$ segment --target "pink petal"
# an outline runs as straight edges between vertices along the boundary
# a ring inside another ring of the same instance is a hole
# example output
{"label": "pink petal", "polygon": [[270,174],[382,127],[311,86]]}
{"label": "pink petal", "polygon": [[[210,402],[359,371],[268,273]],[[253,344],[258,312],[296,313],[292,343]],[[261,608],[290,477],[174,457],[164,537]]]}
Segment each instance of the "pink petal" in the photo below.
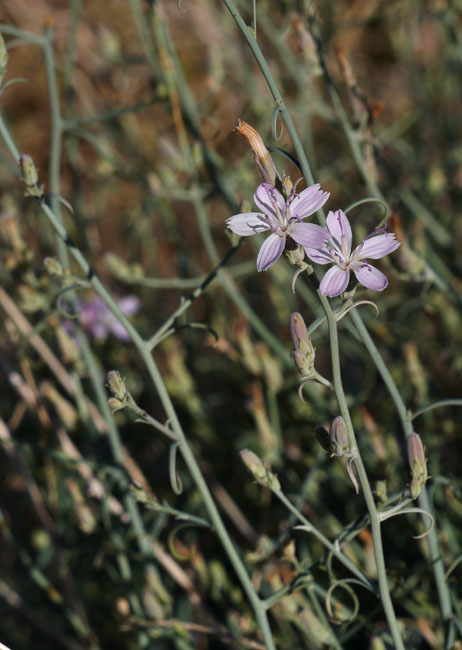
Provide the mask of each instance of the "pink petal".
{"label": "pink petal", "polygon": [[274,204],[278,206],[280,212],[284,216],[286,207],[285,200],[278,190],[273,186],[267,183],[261,183],[254,194],[254,201],[258,208],[266,215],[270,217],[275,223],[276,226],[279,222],[275,209]]}
{"label": "pink petal", "polygon": [[388,283],[387,277],[375,267],[365,263],[357,270],[353,270],[358,281],[367,288],[376,291],[382,291],[387,287]]}
{"label": "pink petal", "polygon": [[227,219],[226,222],[227,227],[235,233],[242,236],[249,236],[270,229],[270,228],[263,214],[250,212],[250,213],[237,214]]}
{"label": "pink petal", "polygon": [[111,322],[110,329],[111,333],[117,338],[122,341],[126,341],[130,340],[130,337],[124,326],[118,321],[114,319],[114,322]]}
{"label": "pink petal", "polygon": [[323,277],[320,284],[320,292],[324,295],[331,297],[337,296],[344,292],[348,286],[350,274],[348,270],[344,270],[336,266],[334,266],[328,270]]}
{"label": "pink petal", "polygon": [[369,259],[367,258],[377,259],[381,258],[397,249],[401,244],[395,239],[395,235],[392,233],[386,233],[366,239],[356,248],[352,256],[352,260],[357,259]]}
{"label": "pink petal", "polygon": [[291,215],[300,219],[303,219],[313,214],[324,205],[329,198],[330,194],[321,190],[318,183],[307,188],[297,195],[290,204],[290,211]]}
{"label": "pink petal", "polygon": [[328,238],[328,233],[325,228],[315,224],[307,223],[303,223],[297,221],[291,222],[287,231],[290,236],[300,245],[310,248],[322,248],[324,245]]}
{"label": "pink petal", "polygon": [[348,218],[342,210],[339,210],[335,212],[329,211],[326,221],[326,225],[343,256],[345,258],[349,257],[352,243],[352,233],[350,224]]}
{"label": "pink petal", "polygon": [[129,295],[119,300],[118,301],[118,305],[122,312],[126,316],[130,316],[136,314],[139,310],[141,306],[141,300],[137,296]]}
{"label": "pink petal", "polygon": [[98,340],[103,340],[107,337],[108,333],[108,329],[105,323],[95,322],[88,324],[88,328],[94,338]]}
{"label": "pink petal", "polygon": [[330,246],[324,245],[323,247],[317,248],[313,248],[305,247],[305,252],[309,259],[317,263],[323,265],[337,261],[332,257]]}
{"label": "pink petal", "polygon": [[273,233],[264,241],[260,249],[257,259],[257,270],[262,272],[266,270],[279,259],[285,247],[285,243],[286,239],[277,234]]}

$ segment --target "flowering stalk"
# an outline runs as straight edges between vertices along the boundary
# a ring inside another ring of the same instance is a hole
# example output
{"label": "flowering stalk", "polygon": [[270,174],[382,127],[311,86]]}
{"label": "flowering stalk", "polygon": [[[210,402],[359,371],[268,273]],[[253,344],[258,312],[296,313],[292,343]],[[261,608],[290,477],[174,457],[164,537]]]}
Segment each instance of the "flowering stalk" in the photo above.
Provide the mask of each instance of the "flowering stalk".
{"label": "flowering stalk", "polygon": [[371,529],[373,540],[374,555],[376,564],[380,596],[396,649],[405,650],[390,594],[386,573],[380,522],[372,491],[362,459],[359,452],[355,434],[342,383],[340,363],[337,322],[328,299],[318,290],[319,297],[327,318],[328,323],[334,388],[339,408],[347,430],[350,444],[350,448],[358,450],[355,459],[355,464],[358,474],[359,482],[363,492],[371,522]]}

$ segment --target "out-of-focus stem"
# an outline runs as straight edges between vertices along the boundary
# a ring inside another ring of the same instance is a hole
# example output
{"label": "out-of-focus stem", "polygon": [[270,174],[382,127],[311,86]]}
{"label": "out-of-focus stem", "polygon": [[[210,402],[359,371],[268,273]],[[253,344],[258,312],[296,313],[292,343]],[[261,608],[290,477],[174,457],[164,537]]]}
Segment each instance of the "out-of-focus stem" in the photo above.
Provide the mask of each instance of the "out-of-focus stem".
{"label": "out-of-focus stem", "polygon": [[162,403],[173,431],[176,435],[179,442],[179,448],[196,485],[200,492],[205,506],[218,536],[253,608],[261,632],[268,650],[275,650],[274,644],[267,616],[262,602],[257,594],[245,567],[234,546],[224,525],[209,489],[186,439],[169,394],[147,344],[125,316],[117,304],[96,275],[81,252],[72,241],[62,223],[56,216],[47,204],[41,203],[42,209],[47,216],[52,226],[68,247],[71,255],[79,265],[95,290],[126,330],[144,362]]}
{"label": "out-of-focus stem", "polygon": [[358,567],[337,547],[314,526],[291,502],[282,491],[273,489],[274,493],[293,515],[297,519],[304,525],[308,527],[310,532],[350,571],[358,578],[363,585],[375,593],[377,593],[377,587],[375,583],[364,575]]}

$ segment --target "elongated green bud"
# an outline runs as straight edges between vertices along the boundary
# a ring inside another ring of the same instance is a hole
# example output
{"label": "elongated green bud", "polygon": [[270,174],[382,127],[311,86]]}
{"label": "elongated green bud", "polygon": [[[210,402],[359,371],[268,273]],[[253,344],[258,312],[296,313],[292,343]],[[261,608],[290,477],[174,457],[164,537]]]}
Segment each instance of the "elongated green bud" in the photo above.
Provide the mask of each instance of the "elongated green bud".
{"label": "elongated green bud", "polygon": [[332,422],[330,428],[330,446],[331,456],[345,457],[349,455],[350,449],[348,434],[344,420],[341,416],[337,416]]}
{"label": "elongated green bud", "polygon": [[63,277],[65,273],[62,264],[54,258],[46,257],[43,261],[45,268],[49,275],[56,277]]}
{"label": "elongated green bud", "polygon": [[108,381],[107,385],[114,397],[121,401],[125,400],[128,392],[125,383],[120,374],[118,370],[113,370],[109,372],[107,377]]}
{"label": "elongated green bud", "polygon": [[413,499],[417,498],[422,490],[428,478],[427,467],[423,445],[420,436],[414,432],[407,437],[407,446],[408,456],[412,479],[410,486],[411,495]]}
{"label": "elongated green bud", "polygon": [[315,356],[315,350],[312,344],[311,339],[308,334],[304,320],[300,313],[294,311],[290,317],[290,330],[295,348],[292,353],[293,358],[299,372],[303,375],[308,377],[313,375]]}
{"label": "elongated green bud", "polygon": [[31,156],[26,154],[22,154],[19,159],[19,164],[21,171],[23,181],[26,186],[26,190],[25,195],[40,198],[43,196],[44,192],[43,185],[39,183],[37,170]]}
{"label": "elongated green bud", "polygon": [[2,82],[6,72],[8,61],[8,53],[6,47],[5,42],[1,33],[0,34],[0,86]]}
{"label": "elongated green bud", "polygon": [[258,456],[250,450],[245,449],[240,452],[241,459],[248,469],[258,483],[272,490],[280,490],[280,484],[277,476],[268,470]]}

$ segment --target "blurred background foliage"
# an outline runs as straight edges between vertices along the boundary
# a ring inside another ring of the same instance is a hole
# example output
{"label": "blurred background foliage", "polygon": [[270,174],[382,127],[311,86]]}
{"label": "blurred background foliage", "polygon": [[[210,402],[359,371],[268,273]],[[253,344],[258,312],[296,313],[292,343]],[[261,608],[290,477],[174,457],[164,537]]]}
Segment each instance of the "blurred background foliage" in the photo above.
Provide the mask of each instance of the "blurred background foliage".
{"label": "blurred background foliage", "polygon": [[[278,165],[296,181],[301,172],[282,152],[294,153],[285,131],[277,142],[271,132],[272,101],[260,71],[228,12],[218,0],[84,2],[55,0],[2,0],[0,22],[39,35],[51,23],[64,127],[60,193],[74,208],[62,214],[70,234],[115,297],[138,296],[141,306],[133,321],[144,337],[152,336],[230,250],[225,269],[175,322],[175,331],[156,348],[155,355],[208,484],[261,592],[268,595],[303,572],[310,586],[280,601],[270,612],[278,648],[331,648],[334,631],[343,648],[383,648],[386,640],[384,616],[374,596],[358,589],[359,616],[348,624],[354,603],[348,592],[336,591],[330,624],[316,609],[330,583],[323,547],[305,532],[290,530],[290,516],[268,491],[253,484],[237,456],[243,446],[255,450],[277,473],[284,490],[318,528],[332,539],[365,513],[363,501],[356,496],[341,460],[326,457],[313,432],[337,415],[335,397],[322,386],[308,385],[303,404],[297,396],[298,377],[290,359],[289,314],[298,309],[309,323],[322,313],[316,300],[300,280],[296,296],[289,291],[292,270],[284,259],[264,274],[255,272],[256,245],[250,239],[235,247],[223,222],[251,198],[259,179],[250,150],[233,129],[238,117],[258,128]],[[202,518],[205,511],[190,477],[179,462],[183,493],[175,496],[168,479],[168,445],[161,435],[120,412],[116,417],[125,451],[123,467],[114,462],[79,349],[69,334],[58,298],[63,286],[45,270],[43,258],[56,255],[54,236],[31,198],[26,199],[15,166],[2,142],[0,173],[0,468],[0,640],[13,648],[261,648],[252,612],[213,532],[201,527],[179,528],[172,507]],[[440,399],[460,397],[462,360],[460,203],[462,191],[460,1],[362,0],[317,3],[278,0],[257,0],[257,38],[292,113],[317,181],[332,194],[326,207],[334,210],[371,195],[370,183],[376,183],[392,210],[390,225],[402,243],[398,253],[381,263],[391,281],[387,291],[376,296],[380,317],[364,306],[364,318],[409,408],[416,409]],[[399,419],[371,360],[345,318],[340,329],[344,384],[371,482],[385,481],[388,494],[399,493],[410,480]],[[443,648],[443,634],[425,540],[412,539],[422,530],[416,515],[392,520],[382,530],[394,600],[411,648]],[[52,123],[42,48],[5,33],[10,55],[6,79],[24,78],[1,94],[1,110],[20,150],[32,156],[47,189]],[[425,412],[415,423],[427,450],[438,535],[446,569],[461,555],[461,428],[456,407]],[[91,342],[102,374],[117,367],[140,406],[161,421],[166,416],[131,345],[110,333]],[[130,482],[157,504],[140,505],[151,552],[140,552],[122,501]],[[347,547],[348,555],[374,577],[371,536],[365,527]],[[370,202],[351,212],[356,242],[382,218],[380,206]],[[318,371],[331,377],[326,326],[314,333]],[[359,146],[370,184],[358,169],[347,135]],[[461,564],[448,577],[453,592],[460,595]],[[346,135],[332,93],[341,101],[349,124]],[[142,601],[142,615],[132,616],[133,597]],[[83,303],[95,294],[82,287],[77,294]],[[250,2],[239,3],[250,25]],[[68,386],[76,380],[83,392],[73,395]],[[334,563],[337,578],[346,572]]]}

